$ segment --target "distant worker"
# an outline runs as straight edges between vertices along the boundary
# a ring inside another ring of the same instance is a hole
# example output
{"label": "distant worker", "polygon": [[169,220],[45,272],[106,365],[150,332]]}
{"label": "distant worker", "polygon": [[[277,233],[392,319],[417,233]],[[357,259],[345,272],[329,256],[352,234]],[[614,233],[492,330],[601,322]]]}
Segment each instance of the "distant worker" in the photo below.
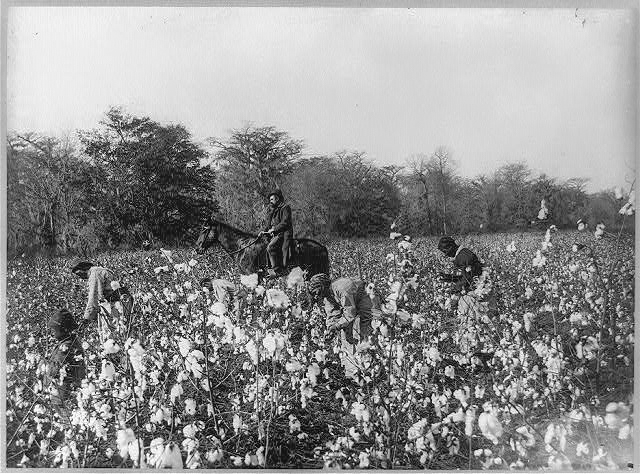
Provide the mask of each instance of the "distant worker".
{"label": "distant worker", "polygon": [[[454,274],[440,273],[441,280],[453,283],[454,292],[464,294],[451,299],[458,300],[456,313],[458,317],[457,341],[462,353],[474,350],[473,361],[485,369],[489,368],[485,363],[493,357],[493,352],[487,353],[481,351],[483,344],[478,331],[495,335],[493,325],[491,321],[495,316],[496,306],[491,284],[486,273],[483,273],[483,265],[473,251],[459,246],[451,237],[446,236],[441,238],[438,244],[438,249],[448,257],[453,258]],[[479,285],[475,284],[481,281]]]}
{"label": "distant worker", "polygon": [[460,247],[451,237],[447,236],[441,238],[438,244],[438,249],[446,256],[453,259],[454,272],[451,275],[440,271],[440,278],[444,281],[453,283],[454,290],[458,292],[463,290],[467,292],[473,288],[474,278],[478,277],[482,274],[483,266],[476,254],[467,248]]}
{"label": "distant worker", "polygon": [[133,299],[126,287],[122,287],[111,270],[80,259],[75,259],[71,262],[70,271],[76,276],[87,281],[88,295],[82,323],[83,327],[96,320],[98,321],[98,330],[101,343],[112,337],[114,331],[119,327],[124,330],[128,322],[133,304]]}
{"label": "distant worker", "polygon": [[290,206],[284,202],[283,194],[278,188],[269,194],[269,207],[265,226],[259,235],[267,235],[271,238],[267,247],[267,251],[271,267],[269,271],[270,276],[277,276],[281,275],[285,272],[291,256],[291,247],[293,239],[293,235],[292,214]]}

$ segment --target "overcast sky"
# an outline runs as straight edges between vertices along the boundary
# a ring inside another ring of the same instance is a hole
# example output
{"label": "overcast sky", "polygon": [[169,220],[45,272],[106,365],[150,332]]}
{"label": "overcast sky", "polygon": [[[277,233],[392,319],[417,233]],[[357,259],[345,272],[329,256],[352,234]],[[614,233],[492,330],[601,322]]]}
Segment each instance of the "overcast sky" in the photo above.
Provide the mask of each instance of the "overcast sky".
{"label": "overcast sky", "polygon": [[628,183],[634,178],[637,135],[636,29],[631,10],[516,9],[391,9],[86,7],[10,7],[8,17],[7,110],[8,130],[61,134],[95,127],[111,105],[122,105],[127,112],[148,116],[162,123],[183,123],[197,140],[228,137],[229,130],[250,123],[275,126],[306,142],[306,154],[330,154],[341,150],[362,151],[378,164],[404,164],[413,153],[431,154],[441,144],[450,149],[463,177],[491,172],[507,162],[524,161],[533,169],[559,178],[590,177],[592,191]]}

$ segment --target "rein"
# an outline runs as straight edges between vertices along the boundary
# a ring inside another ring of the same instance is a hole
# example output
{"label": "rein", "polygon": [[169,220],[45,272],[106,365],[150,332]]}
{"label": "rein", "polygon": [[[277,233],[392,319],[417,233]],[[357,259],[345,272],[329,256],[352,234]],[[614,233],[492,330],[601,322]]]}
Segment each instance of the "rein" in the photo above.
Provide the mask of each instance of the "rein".
{"label": "rein", "polygon": [[253,241],[252,241],[248,244],[244,246],[239,249],[232,252],[227,251],[227,254],[230,256],[240,252],[253,245],[259,241],[261,240],[261,236],[256,237]]}

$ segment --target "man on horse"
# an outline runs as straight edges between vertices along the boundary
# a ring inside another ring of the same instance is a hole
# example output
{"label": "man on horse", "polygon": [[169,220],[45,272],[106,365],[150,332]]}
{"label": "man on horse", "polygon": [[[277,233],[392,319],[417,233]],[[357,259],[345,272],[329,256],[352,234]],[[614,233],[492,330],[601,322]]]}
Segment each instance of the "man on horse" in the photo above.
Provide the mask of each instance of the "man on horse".
{"label": "man on horse", "polygon": [[267,251],[271,267],[269,271],[270,275],[275,276],[279,275],[285,272],[289,261],[293,236],[292,214],[290,206],[284,202],[283,194],[278,188],[269,194],[269,205],[265,227],[258,235],[267,235],[271,238],[267,247]]}

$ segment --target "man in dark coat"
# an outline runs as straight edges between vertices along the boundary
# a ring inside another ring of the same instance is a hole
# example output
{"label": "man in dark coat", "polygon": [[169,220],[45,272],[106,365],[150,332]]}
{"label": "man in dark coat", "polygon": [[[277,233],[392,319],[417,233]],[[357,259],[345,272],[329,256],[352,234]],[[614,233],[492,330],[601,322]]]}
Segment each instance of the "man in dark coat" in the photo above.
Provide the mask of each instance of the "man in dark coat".
{"label": "man in dark coat", "polygon": [[463,248],[456,244],[453,238],[446,236],[441,238],[438,244],[438,249],[448,257],[453,258],[454,272],[453,274],[440,273],[440,277],[444,281],[452,282],[456,291],[463,290],[468,291],[472,289],[474,277],[479,277],[482,273],[482,265],[475,253],[467,248]]}
{"label": "man in dark coat", "polygon": [[284,202],[284,199],[281,191],[278,189],[269,194],[269,208],[266,221],[266,225],[260,235],[266,234],[270,236],[270,240],[267,247],[267,251],[271,266],[270,273],[276,275],[283,273],[286,268],[289,261],[293,236],[292,214],[290,206]]}

